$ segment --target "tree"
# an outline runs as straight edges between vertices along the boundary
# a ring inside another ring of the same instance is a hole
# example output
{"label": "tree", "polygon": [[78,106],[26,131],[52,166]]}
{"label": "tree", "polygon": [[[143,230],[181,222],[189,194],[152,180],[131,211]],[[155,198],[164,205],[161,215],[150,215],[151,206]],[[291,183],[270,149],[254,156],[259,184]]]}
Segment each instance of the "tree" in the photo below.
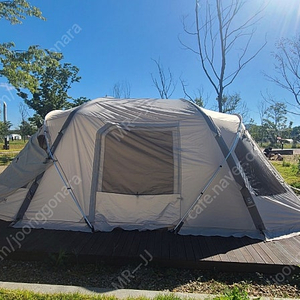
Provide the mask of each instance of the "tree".
{"label": "tree", "polygon": [[234,114],[239,114],[245,121],[248,117],[248,109],[246,103],[242,101],[242,100],[239,93],[235,93],[231,95],[223,95],[222,104],[224,114],[225,113]]}
{"label": "tree", "polygon": [[53,65],[47,66],[44,72],[37,77],[39,84],[38,88],[32,93],[29,99],[29,94],[22,91],[18,92],[18,94],[25,102],[30,108],[34,109],[39,116],[44,119],[47,113],[53,110],[62,109],[68,107],[69,103],[68,100],[73,98],[68,95],[68,91],[74,82],[79,82],[80,78],[77,74],[78,74],[79,70],[76,66],[73,66],[69,63],[63,63],[65,64]]}
{"label": "tree", "polygon": [[113,93],[112,93],[114,98],[122,98],[120,97],[126,98],[130,98],[131,88],[130,84],[126,81],[121,81],[123,82],[118,82],[114,84],[113,89]]}
{"label": "tree", "polygon": [[59,64],[58,66],[48,66],[43,74],[38,77],[40,85],[31,96],[29,99],[29,94],[22,91],[18,92],[19,96],[24,99],[25,103],[44,119],[47,113],[53,110],[65,108],[68,104],[68,99],[72,99],[68,94],[68,90],[69,90],[73,82],[77,82],[81,79],[77,75],[79,69],[75,66],[68,63],[64,63],[63,65]]}
{"label": "tree", "polygon": [[0,71],[0,75],[4,76],[8,79],[9,83],[15,87],[18,94],[31,109],[35,110],[36,114],[30,120],[35,122],[36,126],[41,126],[41,123],[47,113],[53,110],[68,108],[73,104],[82,102],[85,98],[74,99],[67,93],[74,82],[78,82],[82,78],[78,76],[79,69],[69,63],[61,63],[63,54],[41,49],[36,46],[30,46],[28,50],[21,52],[9,50],[8,53],[5,49],[2,53],[0,51],[0,61],[4,67]]}
{"label": "tree", "polygon": [[261,142],[261,146],[263,145],[263,141],[266,134],[266,128],[264,120],[265,120],[266,112],[267,111],[266,102],[264,101],[260,101],[257,107],[260,119],[259,133],[260,137],[259,139]]}
{"label": "tree", "polygon": [[43,20],[45,20],[46,19],[42,16],[42,12],[37,7],[33,6],[25,0],[9,0],[5,1],[0,1],[0,21],[1,19],[5,19],[8,21],[12,24],[21,24],[23,19],[25,19],[27,15],[28,16],[33,16]]}
{"label": "tree", "polygon": [[19,111],[21,118],[21,122],[25,121],[28,116],[28,111],[27,107],[24,103],[20,103],[19,106]]}
{"label": "tree", "polygon": [[86,97],[80,97],[76,99],[73,99],[73,102],[68,102],[65,107],[66,108],[73,108],[81,105],[91,100]]}
{"label": "tree", "polygon": [[205,103],[203,99],[204,98],[198,97],[197,96],[194,100],[195,104],[199,106],[200,107],[205,107]]}
{"label": "tree", "polygon": [[169,99],[172,95],[176,87],[173,76],[169,68],[167,74],[165,73],[163,65],[158,61],[154,59],[152,59],[156,65],[158,72],[158,80],[152,73],[151,75],[152,81],[154,85],[159,93],[161,99]]}
{"label": "tree", "polygon": [[[195,30],[190,31],[184,21],[184,30],[188,35],[196,38],[197,46],[196,48],[189,46],[180,39],[181,44],[186,48],[199,56],[202,68],[207,78],[213,87],[217,95],[218,108],[219,112],[224,112],[224,91],[228,86],[232,84],[245,66],[256,57],[266,44],[266,42],[250,55],[249,47],[256,30],[255,26],[259,21],[263,8],[262,8],[249,17],[243,19],[243,21],[238,21],[241,12],[246,2],[246,1],[232,0],[227,5],[228,1],[216,0],[213,5],[211,1],[195,0]],[[230,65],[227,63],[230,59]]]}
{"label": "tree", "polygon": [[25,121],[22,121],[19,127],[19,130],[24,142],[25,142],[26,137],[33,135],[37,130],[36,126],[33,126],[28,122],[24,120]]}
{"label": "tree", "polygon": [[36,126],[32,126],[27,120],[28,115],[28,110],[27,106],[23,103],[20,103],[19,106],[19,111],[21,118],[21,123],[19,127],[19,131],[22,137],[24,142],[25,142],[27,136],[31,136],[35,131],[36,133],[37,128]]}
{"label": "tree", "polygon": [[297,104],[300,105],[300,34],[299,36],[291,39],[287,38],[283,38],[276,43],[277,52],[273,54],[275,61],[274,65],[278,76],[270,76],[266,74],[266,77],[271,81],[275,83],[279,86],[288,91],[291,92]]}
{"label": "tree", "polygon": [[[0,20],[4,19],[10,22],[12,25],[17,24],[22,24],[22,20],[23,20],[28,16],[33,16],[43,20],[46,19],[42,16],[42,12],[36,7],[31,5],[28,1],[24,0],[9,0],[5,1],[0,1]],[[27,63],[26,67],[27,73],[23,68],[22,72],[15,70],[19,66],[16,64],[16,60],[13,59],[13,64],[8,68],[6,70],[0,69],[0,77],[3,76],[7,77],[6,75],[10,73],[11,80],[15,82],[18,81],[20,85],[20,83],[24,82],[24,86],[33,86],[35,82],[34,77],[29,74],[30,71],[38,69],[38,62],[32,66]],[[5,65],[5,59],[9,58],[14,56],[14,52],[11,51],[11,48],[14,47],[14,43],[10,42],[11,43],[6,43],[0,44],[0,62],[3,67],[3,62]],[[41,54],[38,50],[36,46],[31,46],[26,54],[26,58],[24,57],[23,63],[29,58],[33,55],[38,56]],[[3,122],[1,125],[1,131],[5,130],[6,125]],[[12,75],[15,71],[15,77],[13,80]]]}
{"label": "tree", "polygon": [[8,134],[9,136],[9,130],[12,125],[13,124],[9,121],[5,121],[7,122],[0,121],[0,135],[1,139],[4,139]]}
{"label": "tree", "polygon": [[248,130],[253,139],[257,142],[261,140],[261,126],[260,126],[256,124],[250,124]]}
{"label": "tree", "polygon": [[300,141],[300,126],[295,126],[297,127],[292,128],[291,135],[292,138],[295,142]]}
{"label": "tree", "polygon": [[282,102],[275,102],[274,104],[267,108],[266,113],[266,117],[264,120],[264,126],[266,127],[269,134],[269,137],[272,143],[275,144],[277,143],[277,137],[282,135],[282,132],[287,129],[286,123],[287,121],[286,112],[287,114],[286,105],[286,104]]}
{"label": "tree", "polygon": [[14,43],[5,43],[0,45],[0,62],[2,66],[2,69],[0,69],[0,76],[6,77],[11,85],[15,87],[18,90],[22,89],[27,89],[33,93],[38,88],[39,84],[39,76],[45,72],[47,66],[55,66],[59,65],[59,60],[62,59],[62,53],[57,53],[51,52],[47,50],[41,49],[35,45],[29,47],[28,50],[22,51],[12,49],[15,47]]}
{"label": "tree", "polygon": [[28,117],[28,112],[27,107],[24,103],[20,103],[19,106],[19,111],[21,118],[20,133],[22,137],[24,142],[27,134],[25,129],[26,125],[25,127],[26,118]]}
{"label": "tree", "polygon": [[193,95],[195,96],[193,97],[188,93],[186,88],[187,86],[186,82],[181,78],[180,77],[181,86],[182,84],[182,89],[184,93],[185,96],[184,97],[188,99],[190,101],[194,103],[200,107],[205,107],[207,104],[209,96],[207,94],[205,99],[203,95],[204,94],[203,89],[204,88],[198,88],[197,90],[197,94]]}
{"label": "tree", "polygon": [[37,130],[39,128],[43,125],[43,121],[44,121],[42,117],[38,114],[34,113],[36,114],[33,114],[33,116],[28,118],[29,122],[30,122],[30,126],[31,126]]}

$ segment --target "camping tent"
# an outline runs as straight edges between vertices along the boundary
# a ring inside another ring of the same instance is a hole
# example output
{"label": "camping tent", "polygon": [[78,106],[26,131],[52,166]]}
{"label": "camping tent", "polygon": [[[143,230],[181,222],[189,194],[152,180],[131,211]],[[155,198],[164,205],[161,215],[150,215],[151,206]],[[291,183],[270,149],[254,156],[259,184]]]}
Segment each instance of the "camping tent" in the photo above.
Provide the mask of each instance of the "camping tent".
{"label": "camping tent", "polygon": [[27,145],[0,176],[0,218],[12,222],[13,226],[27,228],[45,228],[82,231],[91,230],[109,231],[116,227],[140,230],[166,228],[184,234],[231,236],[248,236],[253,238],[268,239],[300,233],[300,201],[266,159],[246,130],[239,116],[219,113],[200,108],[186,100],[140,99],[122,99],[100,98],[66,111],[53,111],[46,116],[43,128],[31,138]]}

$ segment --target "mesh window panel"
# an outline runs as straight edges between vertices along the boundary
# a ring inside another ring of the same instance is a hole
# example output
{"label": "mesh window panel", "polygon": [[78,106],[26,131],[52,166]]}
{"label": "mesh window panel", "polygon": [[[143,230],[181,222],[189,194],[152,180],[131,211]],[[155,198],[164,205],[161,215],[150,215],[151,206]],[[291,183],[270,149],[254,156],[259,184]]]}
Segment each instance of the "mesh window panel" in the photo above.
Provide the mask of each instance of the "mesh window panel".
{"label": "mesh window panel", "polygon": [[270,168],[269,164],[266,160],[261,152],[255,144],[251,141],[252,140],[245,135],[239,141],[235,150],[235,153],[246,175],[251,186],[257,195],[267,196],[285,193],[286,191],[284,187],[277,178],[274,174]]}
{"label": "mesh window panel", "polygon": [[142,130],[136,130],[126,131],[120,139],[118,129],[112,131],[105,137],[102,190],[104,192],[123,194],[144,195],[173,194],[174,188],[174,169],[173,146],[173,135],[172,131],[166,131],[158,130],[154,131]]}

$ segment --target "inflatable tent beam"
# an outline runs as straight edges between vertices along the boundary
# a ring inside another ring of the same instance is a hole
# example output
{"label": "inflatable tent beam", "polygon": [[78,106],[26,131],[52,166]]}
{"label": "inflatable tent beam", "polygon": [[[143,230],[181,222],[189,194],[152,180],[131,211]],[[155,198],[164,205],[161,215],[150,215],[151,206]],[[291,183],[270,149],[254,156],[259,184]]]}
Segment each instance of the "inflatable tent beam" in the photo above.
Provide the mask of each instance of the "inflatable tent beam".
{"label": "inflatable tent beam", "polygon": [[[253,222],[255,226],[260,233],[264,235],[265,227],[259,212],[251,194],[249,190],[246,186],[244,179],[240,173],[238,174],[232,171],[232,175],[233,175],[236,181],[241,187],[240,191]],[[214,123],[212,119],[208,116],[196,105],[192,103],[195,107],[203,116],[207,123],[209,127],[215,134],[215,138],[225,158],[226,158],[228,154],[227,163],[231,171],[234,167],[238,167],[231,153],[219,131],[218,127]],[[183,217],[175,227],[174,232],[178,233],[183,225],[187,215],[186,213],[184,219]],[[240,121],[240,125],[242,121],[241,118],[238,114]]]}

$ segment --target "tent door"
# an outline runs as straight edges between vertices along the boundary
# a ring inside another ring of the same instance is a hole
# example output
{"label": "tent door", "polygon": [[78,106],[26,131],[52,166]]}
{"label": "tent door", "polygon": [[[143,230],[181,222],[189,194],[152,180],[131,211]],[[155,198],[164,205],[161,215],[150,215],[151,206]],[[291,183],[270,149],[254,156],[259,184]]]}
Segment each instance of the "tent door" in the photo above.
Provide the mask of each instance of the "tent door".
{"label": "tent door", "polygon": [[180,217],[180,203],[181,199],[180,192],[181,182],[180,173],[180,165],[179,124],[130,124],[130,128],[121,125],[107,124],[98,131],[96,143],[92,185],[90,218],[94,217],[95,222],[105,222],[111,225],[134,224],[143,228],[172,226]]}

